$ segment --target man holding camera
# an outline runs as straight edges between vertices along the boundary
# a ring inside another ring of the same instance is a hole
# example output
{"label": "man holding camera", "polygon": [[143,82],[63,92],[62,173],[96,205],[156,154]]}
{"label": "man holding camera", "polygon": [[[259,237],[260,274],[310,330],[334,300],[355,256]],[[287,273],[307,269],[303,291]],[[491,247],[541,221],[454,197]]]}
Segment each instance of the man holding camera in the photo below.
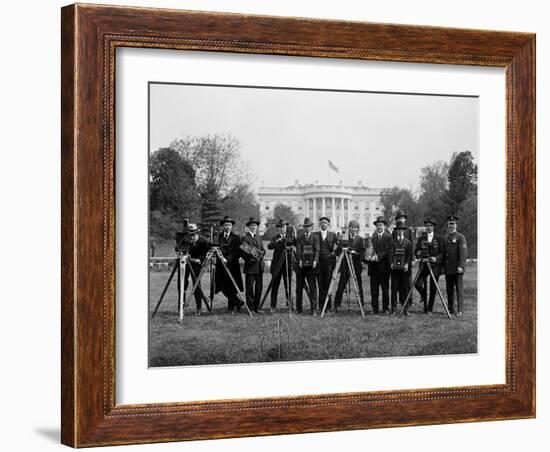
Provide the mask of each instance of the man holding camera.
{"label": "man holding camera", "polygon": [[263,282],[264,262],[263,257],[265,251],[261,237],[257,233],[260,222],[254,218],[251,217],[245,225],[248,229],[242,238],[242,244],[247,244],[251,253],[243,253],[244,262],[245,284],[246,301],[249,308],[258,314],[259,308],[263,286]]}
{"label": "man holding camera", "polygon": [[[190,223],[187,230],[189,237],[189,247],[186,257],[188,264],[186,267],[184,278],[184,290],[187,291],[190,274],[194,285],[196,277],[200,274],[201,267],[209,249],[208,241],[199,235],[199,230],[196,224]],[[202,310],[201,301],[204,296],[199,285],[193,294],[196,301],[197,315],[201,316]],[[194,277],[191,271],[191,267],[194,273]]]}
{"label": "man holding camera", "polygon": [[[350,253],[359,293],[361,305],[364,305],[364,299],[361,275],[362,269],[362,263],[365,253],[365,248],[363,238],[359,236],[359,223],[354,220],[349,222],[348,228],[349,232],[348,241],[349,253]],[[341,274],[337,291],[335,297],[335,301],[336,309],[340,307],[344,291],[345,290],[351,276],[351,271],[346,260],[344,259],[341,265]],[[337,250],[337,254],[344,252],[340,243]]]}
{"label": "man holding camera", "polygon": [[[295,238],[289,234],[287,235],[287,224],[280,219],[276,226],[278,230],[278,234],[273,237],[268,245],[267,244],[268,249],[274,250],[272,260],[270,271],[272,275],[271,300],[271,308],[270,310],[273,314],[276,310],[277,298],[281,279],[283,279],[285,289],[285,293],[288,297],[289,283],[289,273],[292,269],[287,266],[286,255],[287,247],[295,247]],[[274,272],[278,269],[277,273]]]}
{"label": "man holding camera", "polygon": [[457,231],[457,227],[458,217],[452,215],[447,218],[448,231],[443,240],[443,265],[445,276],[449,312],[454,314],[454,293],[456,288],[457,300],[457,317],[463,316],[463,277],[465,269],[467,256],[467,245],[465,236]]}
{"label": "man holding camera", "polygon": [[[319,251],[319,272],[318,276],[319,294],[319,301],[321,308],[325,301],[332,276],[332,271],[334,267],[335,259],[335,253],[337,245],[336,233],[328,230],[330,223],[330,219],[327,217],[321,217],[319,220],[320,229],[317,233],[319,241],[320,250]],[[329,297],[327,308],[332,312],[331,301]]]}
{"label": "man holding camera", "polygon": [[319,270],[319,263],[320,245],[318,235],[311,232],[313,224],[309,218],[305,218],[302,231],[298,235],[296,242],[296,258],[297,262],[296,271],[296,309],[298,313],[302,313],[302,302],[304,285],[306,280],[308,285],[309,291],[311,314],[316,316],[316,310],[319,310],[317,296],[317,277]]}
{"label": "man holding camera", "polygon": [[382,288],[382,302],[383,312],[389,315],[389,290],[390,268],[389,254],[393,244],[391,235],[385,229],[387,222],[383,216],[378,216],[374,222],[376,229],[371,238],[372,255],[367,258],[369,264],[368,271],[370,278],[371,300],[373,314],[377,314],[379,310],[378,296],[380,287]]}
{"label": "man holding camera", "polygon": [[[440,268],[443,257],[443,242],[440,236],[435,234],[434,229],[437,224],[433,217],[427,217],[424,222],[427,231],[421,235],[416,243],[415,250],[415,256],[421,260],[422,269],[420,274],[417,279],[415,286],[420,295],[423,302],[424,312],[428,314],[432,312],[436,294],[436,285],[440,275]],[[430,286],[429,303],[427,296],[427,279],[430,275],[429,269],[426,265],[430,265],[435,279],[430,278]]]}
{"label": "man holding camera", "polygon": [[237,288],[242,293],[243,287],[242,276],[241,276],[239,260],[240,254],[240,237],[231,230],[236,221],[227,216],[219,222],[223,229],[219,234],[218,241],[220,245],[220,249],[230,272],[237,285],[236,289],[230,278],[227,274],[221,262],[216,262],[216,293],[221,291],[228,300],[228,311],[232,313],[241,309],[242,303],[237,294]]}
{"label": "man holding camera", "polygon": [[[405,232],[408,228],[403,221],[398,220],[395,227],[396,236],[393,240],[389,255],[390,266],[391,270],[391,308],[392,314],[396,314],[397,300],[399,294],[399,301],[402,306],[409,290],[408,277],[408,272],[412,264],[413,253],[411,241],[405,238]],[[408,316],[408,309],[409,301],[404,308],[404,314]]]}
{"label": "man holding camera", "polygon": [[[402,210],[398,210],[395,216],[396,223],[401,221],[405,227],[403,231],[405,238],[410,241],[410,243],[414,245],[415,241],[415,234],[413,228],[406,226],[407,216],[406,212]],[[406,289],[407,293],[408,293],[412,285],[412,265],[410,265],[407,274],[407,283],[408,285]],[[412,306],[414,304],[413,293],[411,293],[409,300],[409,306]],[[392,232],[392,238],[395,240],[397,236],[397,227]]]}

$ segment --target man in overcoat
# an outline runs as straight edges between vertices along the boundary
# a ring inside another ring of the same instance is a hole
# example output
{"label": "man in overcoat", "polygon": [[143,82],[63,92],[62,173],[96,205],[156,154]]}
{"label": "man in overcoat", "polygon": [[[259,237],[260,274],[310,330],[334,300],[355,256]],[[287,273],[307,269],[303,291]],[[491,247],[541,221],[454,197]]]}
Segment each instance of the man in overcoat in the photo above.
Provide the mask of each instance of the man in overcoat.
{"label": "man in overcoat", "polygon": [[260,222],[254,218],[250,218],[246,224],[247,230],[242,238],[242,242],[247,244],[254,248],[259,252],[258,257],[254,257],[252,254],[242,253],[244,260],[245,287],[246,299],[247,304],[250,310],[258,313],[263,287],[263,282],[264,262],[263,255],[265,251],[261,237],[257,232]]}
{"label": "man in overcoat", "polygon": [[[272,276],[271,299],[271,312],[275,312],[276,308],[278,293],[281,280],[282,278],[285,289],[285,295],[288,296],[289,285],[288,282],[289,270],[293,271],[287,267],[285,254],[286,250],[285,235],[286,237],[288,222],[287,224],[280,219],[276,226],[278,230],[278,234],[275,235],[268,244],[266,248],[273,250],[273,255],[271,263],[270,272]],[[295,246],[295,239],[289,238],[290,246]],[[277,273],[274,272],[278,269]],[[278,268],[280,264],[282,266]]]}
{"label": "man in overcoat", "polygon": [[368,273],[370,277],[371,299],[372,310],[375,315],[379,312],[379,290],[382,289],[382,308],[384,313],[389,315],[389,291],[390,269],[389,255],[392,245],[392,236],[384,230],[388,223],[383,216],[378,216],[374,222],[376,230],[371,237],[372,255],[368,259],[369,264]]}
{"label": "man in overcoat", "polygon": [[[403,210],[398,210],[395,216],[396,225],[400,220],[406,228],[402,230],[405,238],[414,246],[415,242],[415,233],[413,228],[406,226],[407,218],[408,218],[406,212]],[[412,285],[412,266],[411,264],[407,272],[407,283],[406,292],[408,293]],[[409,300],[409,306],[412,306],[414,303],[414,293],[411,293]],[[394,241],[397,236],[397,227],[392,232],[392,237]]]}
{"label": "man in overcoat", "polygon": [[[188,261],[184,277],[184,290],[187,291],[189,282],[189,276],[191,275],[192,282],[194,285],[196,276],[198,276],[209,249],[209,245],[207,240],[199,235],[199,230],[196,224],[191,223],[188,225],[189,243],[189,249],[187,257]],[[197,315],[201,315],[202,311],[202,305],[201,301],[204,296],[199,285],[195,291],[194,296],[196,303]],[[190,268],[192,267],[194,274],[194,278]]]}
{"label": "man in overcoat", "polygon": [[[408,270],[412,264],[413,254],[412,244],[405,236],[404,232],[408,229],[403,221],[399,220],[395,226],[396,237],[392,241],[392,246],[389,253],[388,259],[390,263],[391,275],[391,313],[395,314],[397,307],[397,297],[399,297],[399,302],[402,306],[409,291],[408,276]],[[408,316],[408,306],[411,301],[407,301],[407,306],[404,306],[404,314]],[[400,261],[399,266],[397,261]],[[398,257],[398,259],[393,258]]]}
{"label": "man in overcoat", "polygon": [[[218,237],[218,241],[227,266],[236,283],[238,291],[243,292],[243,284],[239,261],[240,253],[240,237],[231,230],[236,222],[227,215],[220,222],[222,229]],[[221,291],[228,300],[228,311],[233,312],[241,310],[242,303],[237,295],[237,291],[231,280],[224,269],[221,262],[217,261],[215,278],[216,280],[216,293]]]}
{"label": "man in overcoat", "polygon": [[[319,297],[319,305],[321,309],[323,308],[332,276],[332,271],[334,267],[337,244],[336,234],[328,229],[330,225],[330,219],[327,217],[321,217],[319,220],[320,229],[317,233],[319,241],[320,250],[319,255],[319,271],[318,275]],[[329,297],[327,307],[332,313],[332,305],[331,300]]]}
{"label": "man in overcoat", "polygon": [[454,294],[456,288],[457,302],[457,310],[456,314],[458,317],[463,315],[463,275],[464,275],[468,250],[465,236],[457,231],[458,216],[451,215],[447,219],[447,223],[448,233],[444,236],[443,243],[443,260],[442,265],[444,269],[449,312],[454,314]]}
{"label": "man in overcoat", "polygon": [[[349,231],[349,245],[352,262],[355,275],[356,275],[358,288],[361,304],[364,305],[364,299],[361,274],[362,272],[362,262],[365,256],[365,247],[363,238],[358,234],[359,230],[359,224],[356,220],[351,220],[348,225]],[[341,266],[341,272],[337,291],[335,297],[335,301],[336,309],[340,307],[344,291],[351,277],[351,273],[347,261],[343,258]],[[341,246],[339,245],[337,249],[337,256],[343,251]]]}
{"label": "man in overcoat", "polygon": [[[441,264],[443,257],[443,238],[435,233],[434,229],[437,225],[434,217],[427,217],[424,222],[426,229],[426,233],[418,238],[415,248],[415,255],[417,259],[423,259],[427,262],[419,264],[423,266],[415,286],[420,295],[425,313],[431,313],[433,309],[436,293],[436,285],[440,275],[441,269]],[[429,302],[427,297],[428,288],[427,279],[429,276],[429,270],[427,265],[430,265],[435,278],[435,282],[430,276]]]}
{"label": "man in overcoat", "polygon": [[319,270],[319,256],[320,246],[319,239],[317,234],[312,233],[313,224],[309,218],[304,218],[303,230],[299,232],[296,241],[296,309],[298,313],[302,313],[302,302],[304,286],[306,280],[309,288],[310,304],[311,314],[315,315],[319,308],[317,296],[317,277]]}

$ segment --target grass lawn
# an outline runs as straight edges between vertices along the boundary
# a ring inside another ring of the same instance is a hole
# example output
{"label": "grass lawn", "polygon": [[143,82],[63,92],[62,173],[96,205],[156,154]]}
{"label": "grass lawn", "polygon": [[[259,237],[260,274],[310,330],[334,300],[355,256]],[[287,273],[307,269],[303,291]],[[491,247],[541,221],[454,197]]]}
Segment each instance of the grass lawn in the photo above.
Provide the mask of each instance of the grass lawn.
{"label": "grass lawn", "polygon": [[[221,293],[215,296],[212,316],[203,307],[203,316],[195,316],[195,300],[190,300],[182,324],[178,323],[177,298],[175,277],[154,319],[150,319],[149,334],[149,363],[150,367],[207,364],[244,363],[274,361],[293,361],[473,353],[477,353],[477,268],[474,264],[467,267],[464,283],[465,289],[464,316],[448,320],[437,296],[433,316],[425,315],[419,303],[419,294],[415,291],[415,305],[411,308],[409,317],[374,315],[370,314],[370,295],[368,278],[365,270],[362,275],[367,317],[362,318],[357,305],[353,299],[348,303],[345,295],[340,310],[335,314],[314,317],[308,314],[293,314],[289,317],[284,298],[284,289],[280,287],[276,314],[257,314],[250,318],[244,306],[240,314],[227,314],[227,302]],[[149,312],[151,316],[169,274],[167,272],[150,272]],[[309,300],[304,293],[304,311],[309,311]],[[264,291],[269,283],[271,275],[264,274]],[[444,276],[438,283],[446,297]],[[208,273],[203,280],[203,287],[208,288]],[[270,296],[262,307],[268,312]]]}

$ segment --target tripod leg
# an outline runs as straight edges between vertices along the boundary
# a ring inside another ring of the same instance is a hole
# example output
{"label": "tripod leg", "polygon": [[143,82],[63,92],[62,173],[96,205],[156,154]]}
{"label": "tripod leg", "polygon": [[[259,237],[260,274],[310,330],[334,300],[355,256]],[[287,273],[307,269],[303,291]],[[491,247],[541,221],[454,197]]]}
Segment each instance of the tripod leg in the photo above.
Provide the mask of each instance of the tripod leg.
{"label": "tripod leg", "polygon": [[[205,304],[209,312],[211,313],[211,307],[208,299],[202,290],[202,289],[199,282],[198,290],[200,290],[200,296],[202,300]],[[194,270],[192,265],[189,265],[189,269],[191,274],[193,284],[195,283],[197,278]]]}
{"label": "tripod leg", "polygon": [[444,309],[449,319],[453,319],[444,300],[438,284],[432,269],[430,265],[428,263],[429,274],[430,272],[430,278],[433,279],[434,285],[435,283],[436,290],[438,294]]}
{"label": "tripod leg", "polygon": [[[291,271],[292,255],[288,252],[290,251],[285,251],[286,274],[288,287],[285,291],[286,292],[289,310],[289,317],[291,317],[292,310],[293,308],[292,298],[291,285]],[[284,286],[284,282],[283,280],[283,284]]]}
{"label": "tripod leg", "polygon": [[279,259],[274,270],[271,280],[268,286],[260,303],[259,308],[260,309],[262,308],[264,303],[272,289],[274,279],[275,279],[281,270],[283,262],[284,262],[283,259]]}
{"label": "tripod leg", "polygon": [[355,269],[352,264],[353,264],[351,256],[347,253],[346,252],[346,257],[351,278],[352,282],[352,287],[353,287],[356,298],[357,303],[360,309],[361,315],[364,319],[366,317],[365,316],[359,292],[358,284],[357,280],[357,276],[355,272]]}
{"label": "tripod leg", "polygon": [[186,292],[185,289],[185,285],[187,278],[186,271],[187,259],[183,258],[185,259],[180,259],[180,269],[178,274],[179,280],[178,306],[179,318],[180,324],[183,320],[184,312],[186,305],[186,300],[185,296]]}
{"label": "tripod leg", "polygon": [[188,296],[192,296],[200,283],[201,280],[204,274],[209,263],[210,263],[214,253],[214,251],[210,250],[207,254],[200,271],[195,282],[194,283],[192,288]]}
{"label": "tripod leg", "polygon": [[323,317],[328,303],[329,298],[331,295],[332,290],[336,280],[337,280],[339,270],[342,262],[343,256],[343,252],[338,258],[333,272],[331,281],[323,304],[323,308],[321,314],[321,318]]}
{"label": "tripod leg", "polygon": [[179,259],[176,259],[169,277],[166,283],[162,293],[152,314],[152,318],[154,318],[160,306],[169,286],[175,274],[179,269]]}
{"label": "tripod leg", "polygon": [[223,259],[223,255],[221,255],[221,252],[217,251],[217,252],[223,267],[230,279],[236,291],[237,295],[240,300],[245,306],[250,316],[252,317],[252,313],[249,308],[242,296],[242,294],[241,294],[234,278]]}
{"label": "tripod leg", "polygon": [[408,293],[401,308],[398,316],[400,317],[403,313],[404,310],[407,305],[408,301],[410,298],[415,288],[416,283],[419,278],[421,273],[422,273],[423,265],[425,265],[425,263],[421,262],[419,266],[418,270],[412,283]]}
{"label": "tripod leg", "polygon": [[213,258],[210,262],[210,301],[211,307],[210,312],[212,312],[213,305],[213,301],[215,296],[215,289],[216,281],[215,283],[216,273],[216,268]]}

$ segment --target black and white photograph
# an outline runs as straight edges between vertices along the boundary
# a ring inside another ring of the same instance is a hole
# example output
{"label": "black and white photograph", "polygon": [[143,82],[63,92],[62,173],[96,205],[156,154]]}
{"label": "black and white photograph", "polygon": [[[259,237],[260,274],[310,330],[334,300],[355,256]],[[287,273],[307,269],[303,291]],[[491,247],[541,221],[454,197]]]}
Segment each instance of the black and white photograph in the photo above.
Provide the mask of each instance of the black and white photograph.
{"label": "black and white photograph", "polygon": [[221,85],[149,82],[149,367],[219,364],[469,354],[478,352],[477,241],[478,96],[310,89],[284,87]]}

